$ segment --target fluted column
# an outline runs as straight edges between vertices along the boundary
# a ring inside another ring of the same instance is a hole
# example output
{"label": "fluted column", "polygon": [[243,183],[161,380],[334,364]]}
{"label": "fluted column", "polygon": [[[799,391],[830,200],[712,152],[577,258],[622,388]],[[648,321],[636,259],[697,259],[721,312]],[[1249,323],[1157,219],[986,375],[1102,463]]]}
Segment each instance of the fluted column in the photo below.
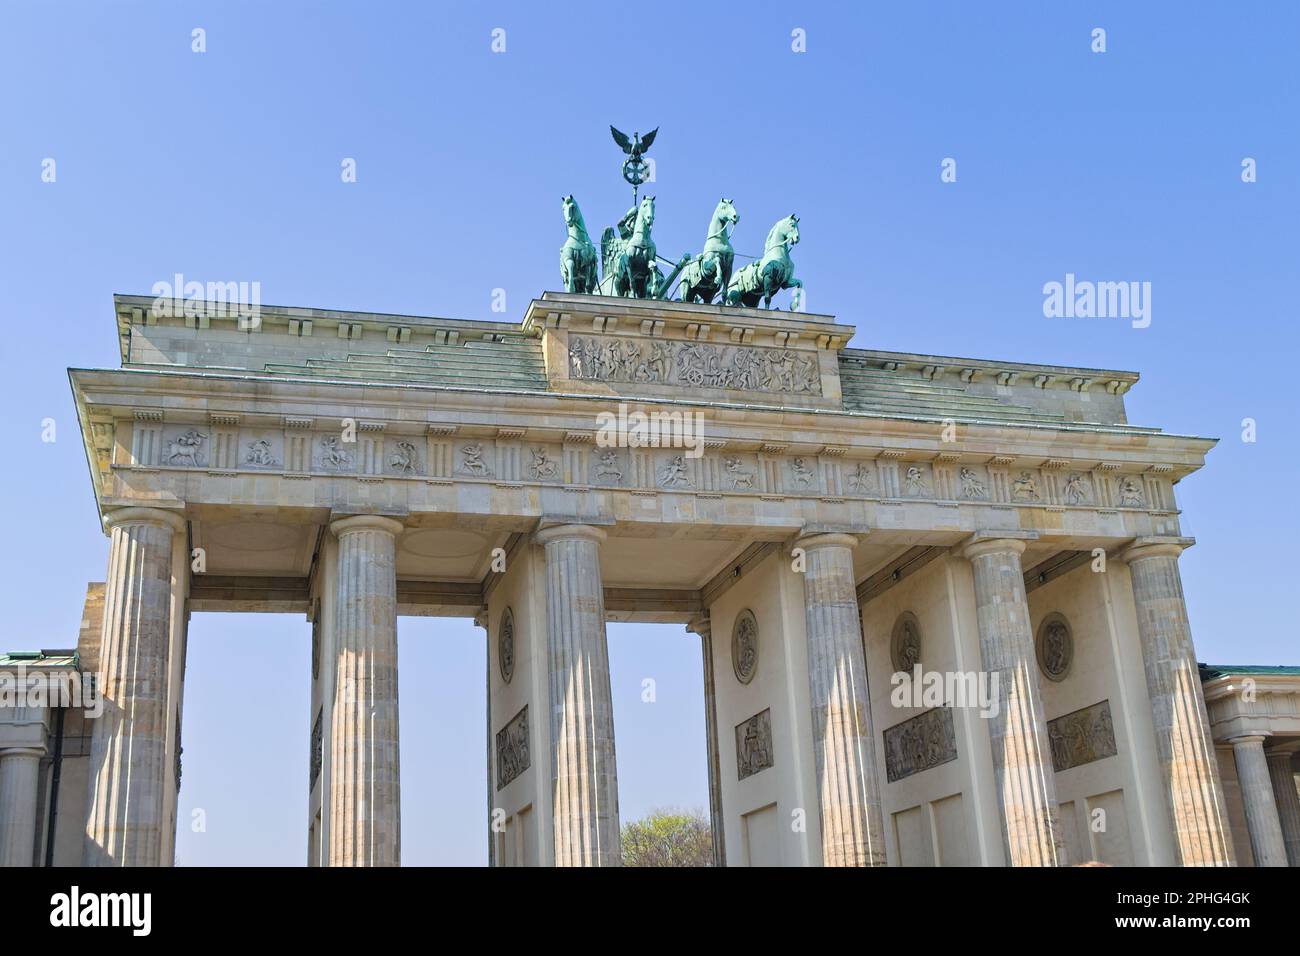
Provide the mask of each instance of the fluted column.
{"label": "fluted column", "polygon": [[551,715],[552,779],[555,862],[556,866],[618,866],[621,860],[614,731],[599,550],[606,533],[597,528],[583,525],[557,525],[539,531],[535,539],[545,547],[547,596],[547,641]]}
{"label": "fluted column", "polygon": [[1231,739],[1248,833],[1256,867],[1283,867],[1287,865],[1286,850],[1269,770],[1263,747],[1264,735],[1248,735]]}
{"label": "fluted column", "polygon": [[1300,867],[1300,795],[1297,791],[1295,776],[1291,768],[1293,749],[1270,750],[1266,754],[1270,776],[1289,867]]}
{"label": "fluted column", "polygon": [[131,507],[112,512],[104,519],[111,539],[98,682],[103,701],[103,713],[93,724],[90,763],[90,802],[82,862],[88,866],[155,866],[172,861],[163,859],[166,777],[173,769],[166,760],[173,579],[173,535],[184,532],[186,521],[178,514],[160,509]]}
{"label": "fluted column", "polygon": [[375,515],[362,515],[335,520],[329,527],[338,538],[337,583],[335,610],[335,676],[330,735],[331,761],[329,866],[396,866],[400,864],[400,790],[395,550],[402,525],[397,520]]}
{"label": "fluted column", "polygon": [[997,678],[998,707],[988,722],[1005,850],[1011,866],[1057,866],[1061,857],[1059,812],[1043,708],[1042,696],[1020,558],[1027,544],[1022,539],[989,535],[978,535],[962,551],[973,567],[982,667],[991,679]]}
{"label": "fluted column", "polygon": [[857,541],[852,535],[831,533],[801,537],[794,546],[805,553],[804,591],[808,668],[814,751],[820,807],[823,860],[825,866],[874,866],[886,864],[869,695],[852,558]]}
{"label": "fluted column", "polygon": [[692,620],[687,628],[700,636],[702,652],[704,697],[706,728],[706,745],[710,810],[710,819],[714,866],[720,867],[725,866],[725,837],[722,805],[720,760],[716,705],[716,691],[711,623],[710,616],[705,614]]}
{"label": "fluted column", "polygon": [[1120,556],[1129,566],[1157,752],[1164,780],[1166,803],[1174,830],[1179,865],[1187,866],[1227,866],[1233,863],[1223,796],[1177,563],[1178,556],[1191,539],[1142,538]]}
{"label": "fluted column", "polygon": [[0,867],[31,867],[33,862],[37,829],[39,766],[44,750],[36,748],[11,748],[0,751]]}

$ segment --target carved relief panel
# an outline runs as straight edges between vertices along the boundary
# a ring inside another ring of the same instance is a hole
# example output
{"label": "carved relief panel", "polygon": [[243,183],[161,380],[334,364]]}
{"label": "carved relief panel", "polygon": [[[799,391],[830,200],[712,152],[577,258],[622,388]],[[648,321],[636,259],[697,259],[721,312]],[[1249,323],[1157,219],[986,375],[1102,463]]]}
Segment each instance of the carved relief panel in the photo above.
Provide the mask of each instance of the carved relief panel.
{"label": "carved relief panel", "polygon": [[1047,727],[1054,769],[1058,772],[1108,757],[1116,755],[1117,751],[1113,722],[1108,699],[1049,721]]}
{"label": "carved relief panel", "polygon": [[885,730],[883,736],[888,783],[897,781],[956,759],[957,753],[952,712],[950,708],[942,707],[929,710]]}
{"label": "carved relief panel", "polygon": [[743,780],[775,765],[772,741],[770,709],[766,709],[736,726],[735,731],[738,780]]}
{"label": "carved relief panel", "polygon": [[497,791],[501,790],[529,768],[531,763],[529,736],[528,709],[526,705],[496,736]]}
{"label": "carved relief panel", "polygon": [[569,378],[598,382],[661,385],[814,395],[822,395],[818,354],[812,351],[751,346],[716,345],[711,343],[657,339],[641,340],[630,337],[573,335],[568,339]]}

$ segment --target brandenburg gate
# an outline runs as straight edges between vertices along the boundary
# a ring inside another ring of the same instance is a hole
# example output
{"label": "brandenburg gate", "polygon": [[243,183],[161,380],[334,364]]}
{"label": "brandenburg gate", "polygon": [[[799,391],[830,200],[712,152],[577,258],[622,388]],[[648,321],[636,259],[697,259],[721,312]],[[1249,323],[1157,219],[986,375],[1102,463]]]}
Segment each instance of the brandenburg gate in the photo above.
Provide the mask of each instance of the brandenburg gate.
{"label": "brandenburg gate", "polygon": [[[311,756],[306,819],[310,865],[398,865],[401,855],[397,616],[471,617],[487,631],[487,792],[481,822],[494,866],[619,864],[618,767],[606,637],[607,621],[675,622],[700,638],[713,850],[717,865],[1232,865],[1244,851],[1256,865],[1299,865],[1300,673],[1207,670],[1214,720],[1208,716],[1177,564],[1185,547],[1174,486],[1201,466],[1214,441],[1128,424],[1124,400],[1136,373],[849,348],[854,326],[807,310],[789,251],[799,242],[800,217],[789,214],[767,232],[762,256],[739,265],[730,238],[740,219],[732,199],[717,202],[700,253],[667,260],[656,252],[648,151],[658,131],[630,136],[611,128],[634,203],[595,247],[574,196],[563,196],[562,290],[533,299],[518,323],[230,304],[205,293],[114,297],[121,369],[70,369],[77,414],[110,552],[106,582],[90,584],[78,648],[0,659],[54,677],[75,668],[94,673],[102,715],[35,706],[0,712],[0,864],[160,865],[174,860],[188,618],[193,611],[293,612],[311,621]],[[1266,688],[1259,704],[1239,692],[1243,681]],[[790,312],[772,305],[791,289]]]}
{"label": "brandenburg gate", "polygon": [[[88,865],[159,865],[174,858],[187,624],[191,611],[276,611],[305,615],[312,623],[309,839],[311,865],[395,865],[401,861],[397,616],[470,616],[487,630],[489,780],[482,820],[494,865],[611,865],[619,863],[618,769],[605,633],[606,621],[676,622],[700,637],[714,854],[726,865],[1055,865],[1101,859],[1112,863],[1226,865],[1235,857],[1179,576],[1179,554],[1193,542],[1181,532],[1174,486],[1199,467],[1214,442],[1127,423],[1123,397],[1138,377],[1129,372],[848,349],[855,327],[827,315],[592,291],[545,293],[510,323],[261,306],[258,317],[212,317],[201,307],[170,315],[147,296],[114,298],[122,367],[69,372],[110,556],[102,592],[92,585],[83,658],[95,657],[105,713],[89,722],[82,829],[75,794],[61,814]],[[962,702],[959,685],[991,691]],[[950,685],[932,699],[927,674]]]}

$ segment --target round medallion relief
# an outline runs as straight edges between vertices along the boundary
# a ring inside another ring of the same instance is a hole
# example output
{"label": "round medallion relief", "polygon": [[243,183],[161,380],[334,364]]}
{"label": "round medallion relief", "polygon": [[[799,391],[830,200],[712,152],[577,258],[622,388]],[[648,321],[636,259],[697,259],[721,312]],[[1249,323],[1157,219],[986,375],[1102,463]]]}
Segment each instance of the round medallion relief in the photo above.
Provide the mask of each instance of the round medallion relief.
{"label": "round medallion relief", "polygon": [[1053,612],[1044,619],[1039,627],[1035,642],[1036,654],[1041,671],[1050,680],[1059,682],[1068,676],[1072,664],[1074,651],[1072,631],[1066,618],[1058,612]]}
{"label": "round medallion relief", "polygon": [[911,611],[905,611],[899,616],[892,631],[890,648],[891,662],[896,672],[912,673],[915,666],[920,663],[921,657],[922,636],[918,619]]}
{"label": "round medallion relief", "polygon": [[507,607],[503,613],[499,629],[498,642],[498,648],[499,668],[502,679],[508,684],[512,680],[515,663],[515,646],[513,613],[511,608]]}
{"label": "round medallion relief", "polygon": [[741,684],[750,684],[756,671],[758,658],[758,629],[755,616],[751,610],[745,609],[737,616],[733,629],[731,652],[734,674]]}

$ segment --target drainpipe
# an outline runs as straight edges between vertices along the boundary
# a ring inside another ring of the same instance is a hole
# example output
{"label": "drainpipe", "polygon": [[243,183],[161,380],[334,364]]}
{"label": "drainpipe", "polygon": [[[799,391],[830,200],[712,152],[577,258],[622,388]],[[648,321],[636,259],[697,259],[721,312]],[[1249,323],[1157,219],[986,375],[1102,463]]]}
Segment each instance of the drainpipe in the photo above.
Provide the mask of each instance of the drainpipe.
{"label": "drainpipe", "polygon": [[66,708],[60,707],[56,709],[55,742],[52,763],[52,775],[50,788],[46,846],[44,866],[52,868],[54,858],[57,815],[63,745],[64,723]]}

